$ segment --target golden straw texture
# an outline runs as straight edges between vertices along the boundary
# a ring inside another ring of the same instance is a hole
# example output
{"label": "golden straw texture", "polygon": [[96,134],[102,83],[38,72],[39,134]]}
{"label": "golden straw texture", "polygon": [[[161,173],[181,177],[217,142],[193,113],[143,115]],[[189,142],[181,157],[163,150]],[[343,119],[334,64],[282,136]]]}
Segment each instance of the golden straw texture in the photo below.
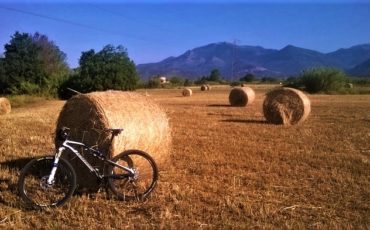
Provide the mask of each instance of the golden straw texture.
{"label": "golden straw texture", "polygon": [[[110,91],[104,92],[96,92],[78,95],[67,101],[60,114],[57,123],[57,130],[63,126],[71,128],[71,140],[82,141],[88,145],[96,145],[101,150],[107,153],[110,158],[128,149],[139,149],[148,152],[160,166],[162,162],[168,161],[171,144],[171,133],[167,116],[164,110],[151,99],[134,92]],[[105,131],[107,128],[123,128],[124,131],[114,139],[112,146],[110,148],[110,133]],[[90,187],[94,182],[86,180],[86,169],[82,174],[77,177],[83,178],[82,187]],[[88,158],[90,162],[97,163],[92,158]],[[103,170],[101,164],[94,165]],[[84,166],[77,162],[80,168]]]}
{"label": "golden straw texture", "polygon": [[201,87],[201,91],[205,91],[208,90],[207,87],[207,85],[202,85]]}
{"label": "golden straw texture", "polygon": [[4,97],[1,97],[0,100],[0,115],[2,115],[7,114],[11,112],[11,105],[8,99]]}
{"label": "golden straw texture", "polygon": [[263,109],[264,115],[267,121],[271,123],[278,124],[291,125],[298,124],[302,122],[307,118],[310,113],[311,109],[310,101],[306,95],[302,92],[296,89],[288,88],[278,88],[267,93],[266,97],[263,104]]}
{"label": "golden straw texture", "polygon": [[182,91],[182,95],[185,96],[192,96],[192,90],[188,88],[186,88]]}
{"label": "golden straw texture", "polygon": [[253,103],[253,102],[255,98],[255,94],[253,90],[249,87],[241,87],[236,88],[233,88],[230,92],[229,97],[229,101],[231,106],[246,106],[249,104]]}

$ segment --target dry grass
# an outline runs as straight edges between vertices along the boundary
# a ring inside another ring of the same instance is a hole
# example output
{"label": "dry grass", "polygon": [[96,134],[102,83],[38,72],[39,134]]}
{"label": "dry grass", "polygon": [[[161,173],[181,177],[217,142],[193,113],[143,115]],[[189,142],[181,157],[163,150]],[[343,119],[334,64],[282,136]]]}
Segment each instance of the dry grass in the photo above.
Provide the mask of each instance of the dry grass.
{"label": "dry grass", "polygon": [[262,103],[268,87],[255,85],[256,101],[249,107],[229,107],[228,102],[229,87],[216,87],[208,94],[195,94],[189,98],[180,97],[178,90],[150,90],[150,96],[167,109],[173,136],[173,146],[171,167],[161,171],[158,187],[148,201],[140,203],[126,203],[105,198],[104,193],[89,196],[75,196],[65,207],[41,212],[24,210],[14,187],[20,167],[31,157],[40,156],[51,152],[53,147],[52,134],[58,113],[63,105],[62,101],[49,101],[41,105],[13,109],[12,114],[0,117],[0,163],[0,227],[11,229],[39,228],[50,229],[69,229],[73,228],[96,229],[142,229],[146,228],[181,229],[222,229],[267,228],[364,229],[370,229],[370,114],[370,95],[309,95],[312,105],[310,118],[305,123],[295,126],[279,126],[266,123],[263,116]]}

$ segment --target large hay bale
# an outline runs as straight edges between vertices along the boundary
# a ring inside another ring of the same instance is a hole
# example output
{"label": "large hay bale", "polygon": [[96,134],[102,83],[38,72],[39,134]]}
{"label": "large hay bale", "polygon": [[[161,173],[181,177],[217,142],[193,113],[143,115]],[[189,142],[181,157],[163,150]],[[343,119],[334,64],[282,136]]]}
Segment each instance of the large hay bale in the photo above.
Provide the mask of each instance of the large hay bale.
{"label": "large hay bale", "polygon": [[230,92],[229,97],[229,101],[231,106],[246,106],[249,104],[253,103],[253,102],[255,98],[255,94],[253,90],[249,87],[241,87],[243,88],[237,87],[239,88],[233,88]]}
{"label": "large hay bale", "polygon": [[211,85],[207,84],[206,83],[206,88],[207,86],[206,90],[211,90]]}
{"label": "large hay bale", "polygon": [[268,122],[276,124],[292,125],[300,123],[304,121],[309,115],[311,110],[310,101],[306,95],[302,92],[296,89],[288,88],[277,88],[267,93],[266,97],[263,103],[263,109],[264,115]]}
{"label": "large hay bale", "polygon": [[207,85],[201,85],[201,89],[200,87],[201,91],[206,91],[207,89]]}
{"label": "large hay bale", "polygon": [[8,99],[4,97],[1,97],[0,100],[0,115],[2,115],[7,114],[11,112],[11,105]]}
{"label": "large hay bale", "polygon": [[[57,122],[57,130],[65,126],[71,129],[70,136],[70,140],[81,141],[90,146],[98,146],[100,150],[106,152],[109,157],[112,157],[127,149],[139,149],[147,152],[153,157],[160,167],[168,160],[171,142],[171,136],[169,124],[167,116],[162,108],[149,98],[134,92],[110,91],[104,92],[96,92],[85,94],[76,95],[67,101],[59,115]],[[76,170],[79,187],[79,191],[94,191],[97,187],[96,179],[77,158],[66,155],[64,157],[71,162]],[[121,134],[115,137],[112,145],[110,148],[110,133],[105,131],[108,128],[123,128],[124,130]],[[85,153],[84,155],[93,166],[103,170],[103,165],[94,158]]]}
{"label": "large hay bale", "polygon": [[191,96],[192,94],[192,90],[189,88],[185,88],[184,90],[183,88],[182,94],[184,97],[187,96]]}

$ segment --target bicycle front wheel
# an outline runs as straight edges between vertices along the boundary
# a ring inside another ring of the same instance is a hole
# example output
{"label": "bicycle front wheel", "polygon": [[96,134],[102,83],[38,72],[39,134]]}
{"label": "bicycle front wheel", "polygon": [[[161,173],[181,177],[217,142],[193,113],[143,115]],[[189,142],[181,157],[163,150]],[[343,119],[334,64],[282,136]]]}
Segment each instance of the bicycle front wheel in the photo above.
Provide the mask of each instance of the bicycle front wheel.
{"label": "bicycle front wheel", "polygon": [[57,169],[55,175],[54,180],[50,185],[47,181],[53,167],[54,157],[52,156],[31,160],[22,170],[18,182],[18,190],[23,201],[35,208],[43,208],[60,206],[70,199],[76,187],[76,175],[74,170],[70,164],[64,159],[59,159]]}
{"label": "bicycle front wheel", "polygon": [[128,150],[116,156],[111,160],[117,164],[131,169],[134,173],[130,173],[116,165],[111,164],[108,170],[108,183],[111,190],[118,198],[120,200],[130,201],[131,200],[142,200],[148,196],[152,192],[156,185],[158,178],[158,171],[156,163],[150,155],[142,151],[138,150]]}

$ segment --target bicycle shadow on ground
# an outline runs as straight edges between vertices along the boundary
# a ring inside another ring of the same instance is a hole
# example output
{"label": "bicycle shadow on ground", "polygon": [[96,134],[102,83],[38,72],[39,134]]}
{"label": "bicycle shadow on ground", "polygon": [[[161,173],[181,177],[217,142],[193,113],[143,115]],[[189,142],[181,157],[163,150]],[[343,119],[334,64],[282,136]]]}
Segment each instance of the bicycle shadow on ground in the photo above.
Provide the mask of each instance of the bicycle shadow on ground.
{"label": "bicycle shadow on ground", "polygon": [[18,208],[23,208],[18,201],[18,195],[17,182],[14,178],[23,167],[30,161],[35,157],[27,157],[23,158],[16,159],[0,162],[0,203],[9,207]]}
{"label": "bicycle shadow on ground", "polygon": [[250,120],[244,119],[227,119],[225,120],[221,120],[221,122],[225,122],[238,123],[253,124],[270,124],[267,121],[263,120],[256,120],[248,119]]}
{"label": "bicycle shadow on ground", "polygon": [[3,169],[3,167],[8,167],[6,168],[20,170],[29,162],[35,158],[33,157],[24,157],[26,158],[21,158],[7,161],[1,162],[0,161],[0,165]]}

